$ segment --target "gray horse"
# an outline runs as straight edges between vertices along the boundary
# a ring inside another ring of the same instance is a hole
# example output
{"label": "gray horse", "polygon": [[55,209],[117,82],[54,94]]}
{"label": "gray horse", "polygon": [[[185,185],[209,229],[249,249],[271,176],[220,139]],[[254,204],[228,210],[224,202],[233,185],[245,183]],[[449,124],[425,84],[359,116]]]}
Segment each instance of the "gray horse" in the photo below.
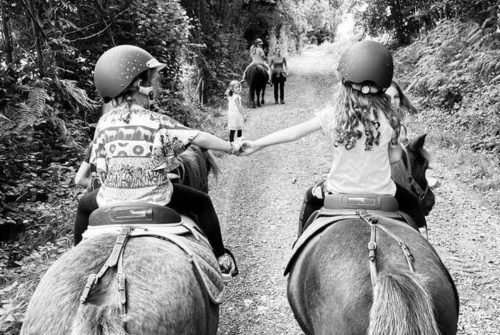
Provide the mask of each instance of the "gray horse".
{"label": "gray horse", "polygon": [[[116,269],[112,268],[103,275],[97,285],[92,288],[84,303],[79,302],[90,275],[98,273],[112,253],[118,235],[114,233],[106,233],[86,239],[67,252],[51,266],[41,280],[29,304],[21,331],[22,335],[47,334],[55,335],[62,334],[143,334],[158,334],[213,335],[217,332],[219,317],[219,305],[204,286],[200,277],[200,271],[195,270],[193,254],[201,255],[202,263],[216,269],[215,280],[221,280],[217,261],[208,243],[202,239],[198,241],[194,236],[181,237],[182,244],[177,244],[168,239],[149,236],[130,237],[122,252],[125,291],[120,290]],[[180,177],[186,181],[189,174],[190,185],[197,185],[202,188],[206,187],[209,170],[214,162],[208,153],[193,146],[180,156],[184,164]],[[188,245],[191,254],[179,246]]]}

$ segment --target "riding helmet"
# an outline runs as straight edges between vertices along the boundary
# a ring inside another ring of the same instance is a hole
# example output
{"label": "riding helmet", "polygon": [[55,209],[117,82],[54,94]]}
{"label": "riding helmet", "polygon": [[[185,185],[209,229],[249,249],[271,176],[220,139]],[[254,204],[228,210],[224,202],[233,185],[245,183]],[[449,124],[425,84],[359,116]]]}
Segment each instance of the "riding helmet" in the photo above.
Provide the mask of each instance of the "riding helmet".
{"label": "riding helmet", "polygon": [[377,42],[367,40],[358,42],[354,44],[342,54],[339,62],[338,69],[339,75],[343,84],[348,85],[353,83],[363,85],[374,85],[380,90],[386,90],[391,84],[393,76],[393,58],[391,52],[383,45]]}
{"label": "riding helmet", "polygon": [[126,90],[134,81],[139,75],[146,71],[155,69],[159,71],[164,68],[166,64],[161,63],[145,50],[139,47],[131,45],[121,45],[112,48],[103,53],[96,63],[94,73],[94,82],[97,90],[105,100],[116,98]]}
{"label": "riding helmet", "polygon": [[255,45],[262,44],[263,44],[263,42],[260,38],[256,38],[258,39],[255,39],[254,43]]}

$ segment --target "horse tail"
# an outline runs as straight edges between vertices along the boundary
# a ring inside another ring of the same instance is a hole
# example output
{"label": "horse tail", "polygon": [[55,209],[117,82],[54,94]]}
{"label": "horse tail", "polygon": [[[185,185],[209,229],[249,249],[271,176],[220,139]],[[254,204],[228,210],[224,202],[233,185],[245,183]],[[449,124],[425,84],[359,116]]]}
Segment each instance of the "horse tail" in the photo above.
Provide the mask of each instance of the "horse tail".
{"label": "horse tail", "polygon": [[98,306],[91,304],[87,304],[85,305],[81,305],[78,311],[73,324],[71,335],[85,335],[89,334],[100,335],[127,335],[119,307],[107,305],[103,306]]}
{"label": "horse tail", "polygon": [[399,335],[439,335],[440,333],[435,317],[433,304],[431,295],[428,291],[425,284],[426,280],[423,276],[406,271],[397,273],[381,273],[377,278],[377,283],[374,287],[373,303],[370,312],[370,322],[367,335],[380,335],[384,334]]}

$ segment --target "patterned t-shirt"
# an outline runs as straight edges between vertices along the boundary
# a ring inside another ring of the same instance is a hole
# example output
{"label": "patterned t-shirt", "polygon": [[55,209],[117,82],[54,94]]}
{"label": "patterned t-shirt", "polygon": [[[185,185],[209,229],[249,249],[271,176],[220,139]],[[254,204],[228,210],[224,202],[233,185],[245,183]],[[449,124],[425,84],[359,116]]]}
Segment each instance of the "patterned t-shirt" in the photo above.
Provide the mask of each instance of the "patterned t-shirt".
{"label": "patterned t-shirt", "polygon": [[[355,146],[348,151],[342,143],[337,146],[333,146],[333,162],[325,183],[327,191],[334,193],[355,194],[379,194],[394,195],[396,191],[396,187],[391,178],[391,171],[388,152],[389,144],[392,138],[393,130],[388,120],[382,112],[377,120],[380,125],[378,129],[379,135],[379,145],[373,145],[372,150],[365,150],[365,142],[366,138],[361,125],[362,138],[358,139]],[[332,108],[326,108],[318,113],[322,128],[323,133],[334,143],[336,134],[335,125],[335,110]]]}
{"label": "patterned t-shirt", "polygon": [[167,204],[170,200],[172,192],[172,185],[166,173],[180,166],[177,155],[185,149],[200,132],[184,126],[170,117],[134,105],[130,111],[126,104],[115,108],[103,115],[98,123],[95,134],[91,162],[96,165],[98,173],[102,175],[103,183],[97,195],[97,204],[102,206],[125,201],[143,201],[161,205]]}

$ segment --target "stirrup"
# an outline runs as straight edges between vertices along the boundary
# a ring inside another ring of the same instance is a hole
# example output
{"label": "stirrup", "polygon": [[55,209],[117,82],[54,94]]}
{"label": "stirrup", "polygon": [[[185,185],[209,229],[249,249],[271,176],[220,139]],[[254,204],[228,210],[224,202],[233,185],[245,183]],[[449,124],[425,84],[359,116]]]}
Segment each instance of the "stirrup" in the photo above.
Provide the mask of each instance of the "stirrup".
{"label": "stirrup", "polygon": [[231,251],[227,250],[229,249],[224,249],[224,255],[226,255],[227,254],[230,258],[231,256],[232,265],[233,263],[234,267],[231,267],[230,271],[228,273],[222,272],[222,269],[221,269],[223,281],[226,282],[227,282],[231,281],[233,277],[237,276],[239,273],[239,272],[235,257],[234,256]]}

